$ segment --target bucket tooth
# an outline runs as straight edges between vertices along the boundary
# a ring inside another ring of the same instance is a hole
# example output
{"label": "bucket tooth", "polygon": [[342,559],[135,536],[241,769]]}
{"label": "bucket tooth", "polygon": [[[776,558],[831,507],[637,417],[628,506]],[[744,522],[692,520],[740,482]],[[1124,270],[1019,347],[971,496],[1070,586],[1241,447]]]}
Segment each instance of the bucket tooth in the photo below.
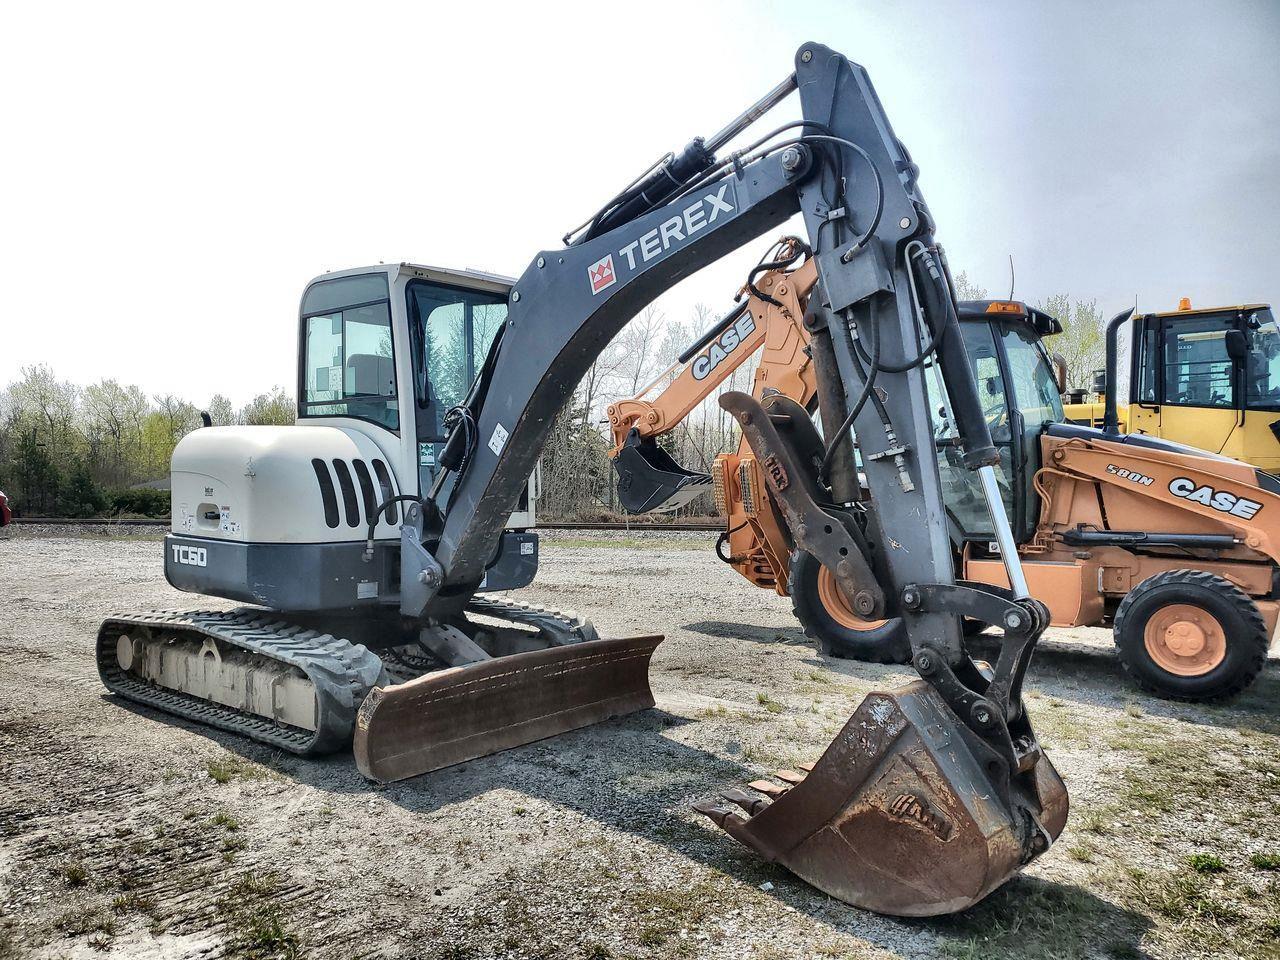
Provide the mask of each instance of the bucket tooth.
{"label": "bucket tooth", "polygon": [[[718,800],[694,805],[733,837],[828,894],[857,907],[896,916],[933,916],[964,910],[992,892],[1057,838],[1065,825],[1068,803],[1065,785],[1042,752],[1031,771],[998,785],[989,778],[985,743],[975,738],[928,683],[919,680],[896,691],[870,693],[806,777],[787,770],[789,787],[758,780],[750,786],[773,799],[756,805],[739,804],[752,815],[746,819]],[[726,791],[736,802],[741,791]]]}
{"label": "bucket tooth", "polygon": [[771,797],[776,798],[787,792],[790,786],[781,786],[771,781],[760,779],[747,784],[750,788]]}
{"label": "bucket tooth", "polygon": [[742,808],[749,815],[754,816],[763,811],[773,801],[767,797],[749,793],[736,787],[721,791],[722,798],[731,802]]}
{"label": "bucket tooth", "polygon": [[812,771],[814,767],[814,763],[800,763],[796,765],[798,769],[806,773],[808,773]]}
{"label": "bucket tooth", "polygon": [[793,786],[803,782],[806,774],[788,769],[782,769],[774,772],[773,776],[782,781]]}
{"label": "bucket tooth", "polygon": [[738,810],[718,800],[704,800],[695,802],[692,806],[695,811],[706,816],[722,828],[734,835],[749,822]]}

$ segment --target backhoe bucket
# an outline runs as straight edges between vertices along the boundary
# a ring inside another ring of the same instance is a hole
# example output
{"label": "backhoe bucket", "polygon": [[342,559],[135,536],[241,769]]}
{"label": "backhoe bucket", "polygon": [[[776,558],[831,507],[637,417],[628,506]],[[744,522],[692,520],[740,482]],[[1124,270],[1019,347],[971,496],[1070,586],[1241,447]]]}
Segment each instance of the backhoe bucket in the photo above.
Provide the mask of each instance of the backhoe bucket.
{"label": "backhoe bucket", "polygon": [[648,679],[649,660],[663,636],[646,636],[628,639],[584,641],[495,658],[432,673],[401,684],[375,688],[362,703],[357,719],[353,746],[357,766],[368,779],[385,782],[404,779],[654,706]]}
{"label": "backhoe bucket", "polygon": [[651,438],[641,440],[636,435],[630,435],[612,462],[618,477],[617,486],[620,503],[629,514],[639,514],[657,511],[672,511],[689,503],[700,494],[712,491],[712,481],[709,475],[690,471],[681,466]]}
{"label": "backhoe bucket", "polygon": [[976,904],[1057,839],[1065,824],[1068,804],[1065,786],[1048,760],[1040,753],[1032,769],[1016,779],[1008,803],[974,754],[954,715],[928,683],[919,680],[891,693],[870,693],[810,772],[778,771],[775,780],[756,780],[748,790],[727,790],[722,799],[694,804],[732,836],[815,887],[851,905],[891,916],[930,916],[955,912]]}

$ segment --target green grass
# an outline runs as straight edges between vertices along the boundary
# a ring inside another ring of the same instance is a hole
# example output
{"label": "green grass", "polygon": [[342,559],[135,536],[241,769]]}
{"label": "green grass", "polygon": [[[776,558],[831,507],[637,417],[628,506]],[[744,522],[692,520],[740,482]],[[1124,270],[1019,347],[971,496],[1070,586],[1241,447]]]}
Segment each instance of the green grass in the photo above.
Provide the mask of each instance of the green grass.
{"label": "green grass", "polygon": [[210,778],[216,783],[224,785],[236,779],[250,780],[264,777],[268,774],[264,768],[231,754],[227,754],[217,758],[209,759],[206,763],[206,770]]}
{"label": "green grass", "polygon": [[229,955],[250,960],[294,960],[301,955],[302,943],[297,934],[290,930],[282,913],[272,900],[279,891],[280,881],[274,873],[260,874],[245,874],[232,885],[219,905],[227,926],[230,945]]}
{"label": "green grass", "polygon": [[1272,853],[1258,853],[1250,856],[1249,861],[1251,866],[1258,870],[1271,871],[1280,871],[1280,854]]}
{"label": "green grass", "polygon": [[1211,874],[1222,873],[1226,871],[1226,867],[1222,860],[1216,855],[1207,853],[1192,854],[1188,859],[1189,866],[1198,873],[1205,874]]}
{"label": "green grass", "polygon": [[781,713],[784,708],[782,704],[772,699],[767,693],[761,692],[757,694],[757,703],[770,713],[777,714]]}
{"label": "green grass", "polygon": [[64,883],[69,887],[75,888],[84,886],[88,882],[89,874],[84,865],[78,862],[64,863],[59,871]]}

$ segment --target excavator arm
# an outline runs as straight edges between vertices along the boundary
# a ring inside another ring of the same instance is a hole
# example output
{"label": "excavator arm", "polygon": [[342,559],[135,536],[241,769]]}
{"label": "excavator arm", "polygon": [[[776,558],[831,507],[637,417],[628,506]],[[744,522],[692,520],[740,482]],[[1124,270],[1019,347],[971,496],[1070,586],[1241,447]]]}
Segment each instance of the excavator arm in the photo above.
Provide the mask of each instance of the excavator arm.
{"label": "excavator arm", "polygon": [[[815,392],[813,369],[807,353],[808,335],[802,324],[803,309],[818,276],[811,258],[790,272],[784,269],[807,255],[808,247],[796,237],[786,237],[776,245],[757,268],[739,295],[740,302],[679,356],[675,362],[634,397],[609,405],[606,413],[615,445],[610,454],[618,477],[617,489],[622,507],[632,514],[677,510],[711,487],[711,475],[685,469],[657,444],[655,439],[672,430],[747,360],[759,353],[760,359],[753,376],[752,395],[761,399],[767,391],[792,397],[807,406]],[[646,400],[658,382],[673,377],[657,396]]]}
{"label": "excavator arm", "polygon": [[[401,551],[401,613],[431,624],[457,618],[480,583],[505,521],[545,444],[553,419],[595,357],[631,317],[677,281],[801,212],[819,278],[806,320],[827,442],[815,451],[808,417],[793,404],[726,392],[719,402],[738,421],[797,545],[828,568],[860,617],[901,616],[921,679],[898,691],[870,695],[808,774],[757,783],[697,806],[730,834],[842,900],[885,913],[921,915],[955,911],[975,902],[1048,847],[1066,822],[1066,789],[1039,747],[1023,706],[1021,686],[1032,650],[1048,619],[1044,606],[1028,596],[992,467],[998,463],[959,331],[954,292],[909,155],[897,140],[864,69],[820,44],[804,44],[796,54],[794,73],[717,135],[694,143],[613,198],[565,248],[540,252],[510,292],[508,321],[484,369],[457,414],[431,494],[406,512]],[[1013,590],[955,583],[923,367],[938,363],[968,468],[980,476]],[[367,699],[356,734],[357,758],[375,755],[380,742],[404,736],[408,705],[431,694],[429,677],[404,684],[404,696]],[[790,92],[799,91],[803,117],[720,161],[714,154]],[[962,615],[1000,626],[1005,640],[994,668],[973,663],[960,644]],[[871,503],[856,500],[857,471],[848,437],[855,429]],[[413,751],[400,745],[398,775],[413,773]],[[603,651],[606,674],[615,662],[644,652]],[[552,669],[546,684],[574,683]]]}

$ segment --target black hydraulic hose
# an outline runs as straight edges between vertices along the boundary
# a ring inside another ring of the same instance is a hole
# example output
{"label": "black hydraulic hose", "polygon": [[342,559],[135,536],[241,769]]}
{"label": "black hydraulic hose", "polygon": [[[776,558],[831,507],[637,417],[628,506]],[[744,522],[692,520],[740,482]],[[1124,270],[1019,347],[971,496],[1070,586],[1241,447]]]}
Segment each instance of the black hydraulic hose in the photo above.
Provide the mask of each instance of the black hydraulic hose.
{"label": "black hydraulic hose", "polygon": [[744,520],[743,522],[727,531],[721,533],[718,538],[715,548],[716,555],[723,562],[730,564],[736,562],[740,562],[742,558],[724,554],[723,548],[733,533],[737,532],[745,527],[749,521]]}
{"label": "black hydraulic hose", "polygon": [[425,506],[423,499],[416,495],[401,495],[394,496],[381,503],[373,512],[369,520],[367,532],[366,548],[363,557],[364,562],[370,562],[373,556],[375,540],[375,530],[381,516],[387,508],[397,503],[411,501]]}
{"label": "black hydraulic hose", "polygon": [[1103,428],[1104,432],[1114,434],[1119,433],[1116,389],[1118,372],[1117,345],[1119,328],[1128,320],[1134,311],[1132,307],[1114,316],[1108,323],[1105,334],[1105,399]]}
{"label": "black hydraulic hose", "polygon": [[878,337],[873,339],[871,361],[868,369],[864,373],[864,383],[856,401],[836,432],[828,441],[819,473],[822,478],[826,478],[840,441],[851,427],[867,401],[873,394],[874,381],[878,368],[880,341]]}
{"label": "black hydraulic hose", "polygon": [[[919,355],[912,360],[899,364],[894,364],[881,360],[877,366],[879,371],[891,373],[904,373],[920,365],[934,354],[941,340],[945,328],[935,330],[926,315],[926,326],[930,339]],[[856,348],[864,361],[869,361],[861,345],[857,343]]]}
{"label": "black hydraulic hose", "polygon": [[745,300],[740,304],[736,305],[730,312],[718,320],[696,341],[678,356],[678,362],[682,364],[686,362],[720,334],[723,330],[740,318],[746,311],[750,302]]}
{"label": "black hydraulic hose", "polygon": [[788,258],[769,261],[762,261],[755,266],[748,275],[747,286],[750,292],[757,297],[776,306],[783,305],[778,300],[756,287],[754,282],[756,277],[763,273],[788,267],[801,258],[811,254],[811,250],[807,244],[795,237],[785,237],[779,245],[790,241],[796,248],[795,252]]}

